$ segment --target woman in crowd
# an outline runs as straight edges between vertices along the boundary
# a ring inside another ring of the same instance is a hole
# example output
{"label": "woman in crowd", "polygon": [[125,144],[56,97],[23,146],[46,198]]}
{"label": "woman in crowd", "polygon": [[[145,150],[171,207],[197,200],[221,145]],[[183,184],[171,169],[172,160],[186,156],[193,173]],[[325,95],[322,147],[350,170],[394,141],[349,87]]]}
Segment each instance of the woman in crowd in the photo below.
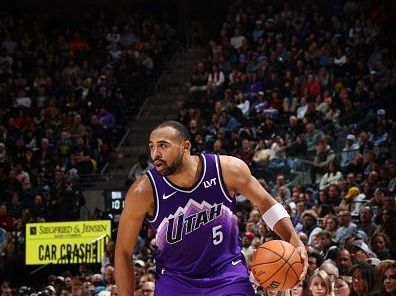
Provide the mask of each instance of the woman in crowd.
{"label": "woman in crowd", "polygon": [[348,274],[352,277],[352,291],[351,295],[356,296],[379,296],[379,286],[378,281],[377,274],[374,267],[364,262],[360,262],[353,266]]}
{"label": "woman in crowd", "polygon": [[325,230],[332,234],[333,239],[334,237],[339,225],[339,223],[337,217],[331,214],[329,214],[324,217],[324,224]]}
{"label": "woman in crowd", "polygon": [[352,277],[348,276],[338,276],[340,277],[336,278],[334,286],[334,295],[337,296],[347,296],[351,295],[352,287]]}
{"label": "woman in crowd", "polygon": [[337,184],[337,181],[342,178],[342,174],[337,168],[334,162],[332,161],[328,163],[327,171],[323,176],[320,181],[319,185],[319,189],[322,190],[326,189],[329,185],[333,184]]}
{"label": "woman in crowd", "polygon": [[381,285],[381,295],[391,296],[395,296],[396,294],[396,262],[393,260],[388,260],[390,261],[386,263],[384,267],[384,272]]}
{"label": "woman in crowd", "polygon": [[215,64],[211,66],[211,71],[208,76],[208,87],[209,89],[213,89],[217,92],[220,90],[225,80],[224,73],[220,70],[216,64]]}
{"label": "woman in crowd", "polygon": [[315,296],[331,296],[333,291],[332,290],[332,285],[331,280],[329,276],[325,271],[317,269],[314,272],[311,276],[309,283],[309,287],[310,295]]}
{"label": "woman in crowd", "polygon": [[290,295],[293,296],[304,296],[308,295],[308,291],[307,287],[308,285],[307,276],[306,279],[298,284],[292,289],[290,291]]}
{"label": "woman in crowd", "polygon": [[379,233],[375,233],[371,239],[371,248],[375,253],[380,260],[390,259],[391,255],[389,249],[387,248],[389,244],[389,240],[388,236],[384,233],[378,232]]}
{"label": "woman in crowd", "polygon": [[387,207],[383,205],[382,208],[381,212],[378,218],[378,225],[375,231],[375,233],[381,232],[386,234],[389,237],[393,237],[391,236],[395,234],[396,227],[395,229],[394,224],[396,211],[394,209]]}

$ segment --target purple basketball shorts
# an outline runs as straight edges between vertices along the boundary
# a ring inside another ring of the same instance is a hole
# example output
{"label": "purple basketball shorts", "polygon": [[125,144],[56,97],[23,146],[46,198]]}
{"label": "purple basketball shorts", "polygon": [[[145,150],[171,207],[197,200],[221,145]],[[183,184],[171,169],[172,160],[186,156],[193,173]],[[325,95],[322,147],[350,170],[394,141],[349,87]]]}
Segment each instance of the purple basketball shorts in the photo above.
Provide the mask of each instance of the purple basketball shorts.
{"label": "purple basketball shorts", "polygon": [[255,294],[249,279],[249,277],[246,266],[243,260],[236,260],[231,262],[215,274],[209,277],[192,278],[179,273],[172,272],[165,270],[157,275],[155,290],[154,296],[254,296]]}

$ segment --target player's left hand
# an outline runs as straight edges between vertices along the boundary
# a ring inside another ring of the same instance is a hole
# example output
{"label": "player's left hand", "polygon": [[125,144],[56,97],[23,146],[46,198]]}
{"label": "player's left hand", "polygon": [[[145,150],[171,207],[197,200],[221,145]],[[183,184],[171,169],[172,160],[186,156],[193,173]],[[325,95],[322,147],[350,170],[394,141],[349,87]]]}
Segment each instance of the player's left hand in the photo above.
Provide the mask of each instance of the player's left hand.
{"label": "player's left hand", "polygon": [[306,249],[304,246],[300,246],[296,248],[297,252],[299,253],[304,265],[303,270],[299,278],[299,282],[303,281],[306,275],[308,268],[308,257]]}
{"label": "player's left hand", "polygon": [[302,260],[303,265],[303,271],[300,276],[299,278],[299,282],[303,281],[306,275],[308,268],[308,258],[307,251],[304,244],[302,242],[298,236],[293,236],[290,241],[296,248],[296,249],[300,256]]}

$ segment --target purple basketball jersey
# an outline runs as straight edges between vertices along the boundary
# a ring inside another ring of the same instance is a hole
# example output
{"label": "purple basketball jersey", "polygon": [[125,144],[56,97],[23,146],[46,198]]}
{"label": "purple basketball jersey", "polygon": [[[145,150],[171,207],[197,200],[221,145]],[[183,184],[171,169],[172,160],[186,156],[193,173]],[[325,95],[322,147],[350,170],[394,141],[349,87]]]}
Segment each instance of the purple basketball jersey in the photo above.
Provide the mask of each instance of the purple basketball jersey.
{"label": "purple basketball jersey", "polygon": [[156,242],[158,249],[156,260],[158,276],[172,276],[176,282],[180,279],[186,286],[197,287],[201,289],[218,287],[222,285],[222,277],[229,284],[231,279],[227,273],[230,267],[235,268],[237,264],[241,266],[234,272],[237,276],[233,278],[236,282],[241,281],[245,286],[249,284],[247,271],[241,251],[241,243],[238,227],[237,218],[235,214],[236,202],[234,198],[229,196],[222,177],[219,156],[212,154],[201,154],[201,161],[203,168],[198,182],[191,188],[181,188],[169,181],[166,177],[161,176],[154,168],[147,173],[153,187],[156,206],[154,216],[147,219],[151,226],[156,232]]}

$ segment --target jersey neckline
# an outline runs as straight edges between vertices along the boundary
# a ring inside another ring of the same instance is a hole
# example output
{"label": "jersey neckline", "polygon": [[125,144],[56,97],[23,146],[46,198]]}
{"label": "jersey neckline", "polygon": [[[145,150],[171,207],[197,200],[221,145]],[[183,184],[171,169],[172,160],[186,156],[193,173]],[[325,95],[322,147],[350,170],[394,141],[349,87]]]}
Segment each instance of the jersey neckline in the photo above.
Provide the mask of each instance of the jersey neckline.
{"label": "jersey neckline", "polygon": [[199,177],[197,182],[190,187],[182,187],[175,184],[171,181],[165,176],[163,176],[163,180],[170,186],[175,189],[182,192],[186,192],[188,193],[193,192],[196,188],[200,187],[199,186],[202,182],[206,173],[206,159],[202,154],[198,154],[199,159],[201,160],[198,165],[202,167],[201,168],[200,177]]}

